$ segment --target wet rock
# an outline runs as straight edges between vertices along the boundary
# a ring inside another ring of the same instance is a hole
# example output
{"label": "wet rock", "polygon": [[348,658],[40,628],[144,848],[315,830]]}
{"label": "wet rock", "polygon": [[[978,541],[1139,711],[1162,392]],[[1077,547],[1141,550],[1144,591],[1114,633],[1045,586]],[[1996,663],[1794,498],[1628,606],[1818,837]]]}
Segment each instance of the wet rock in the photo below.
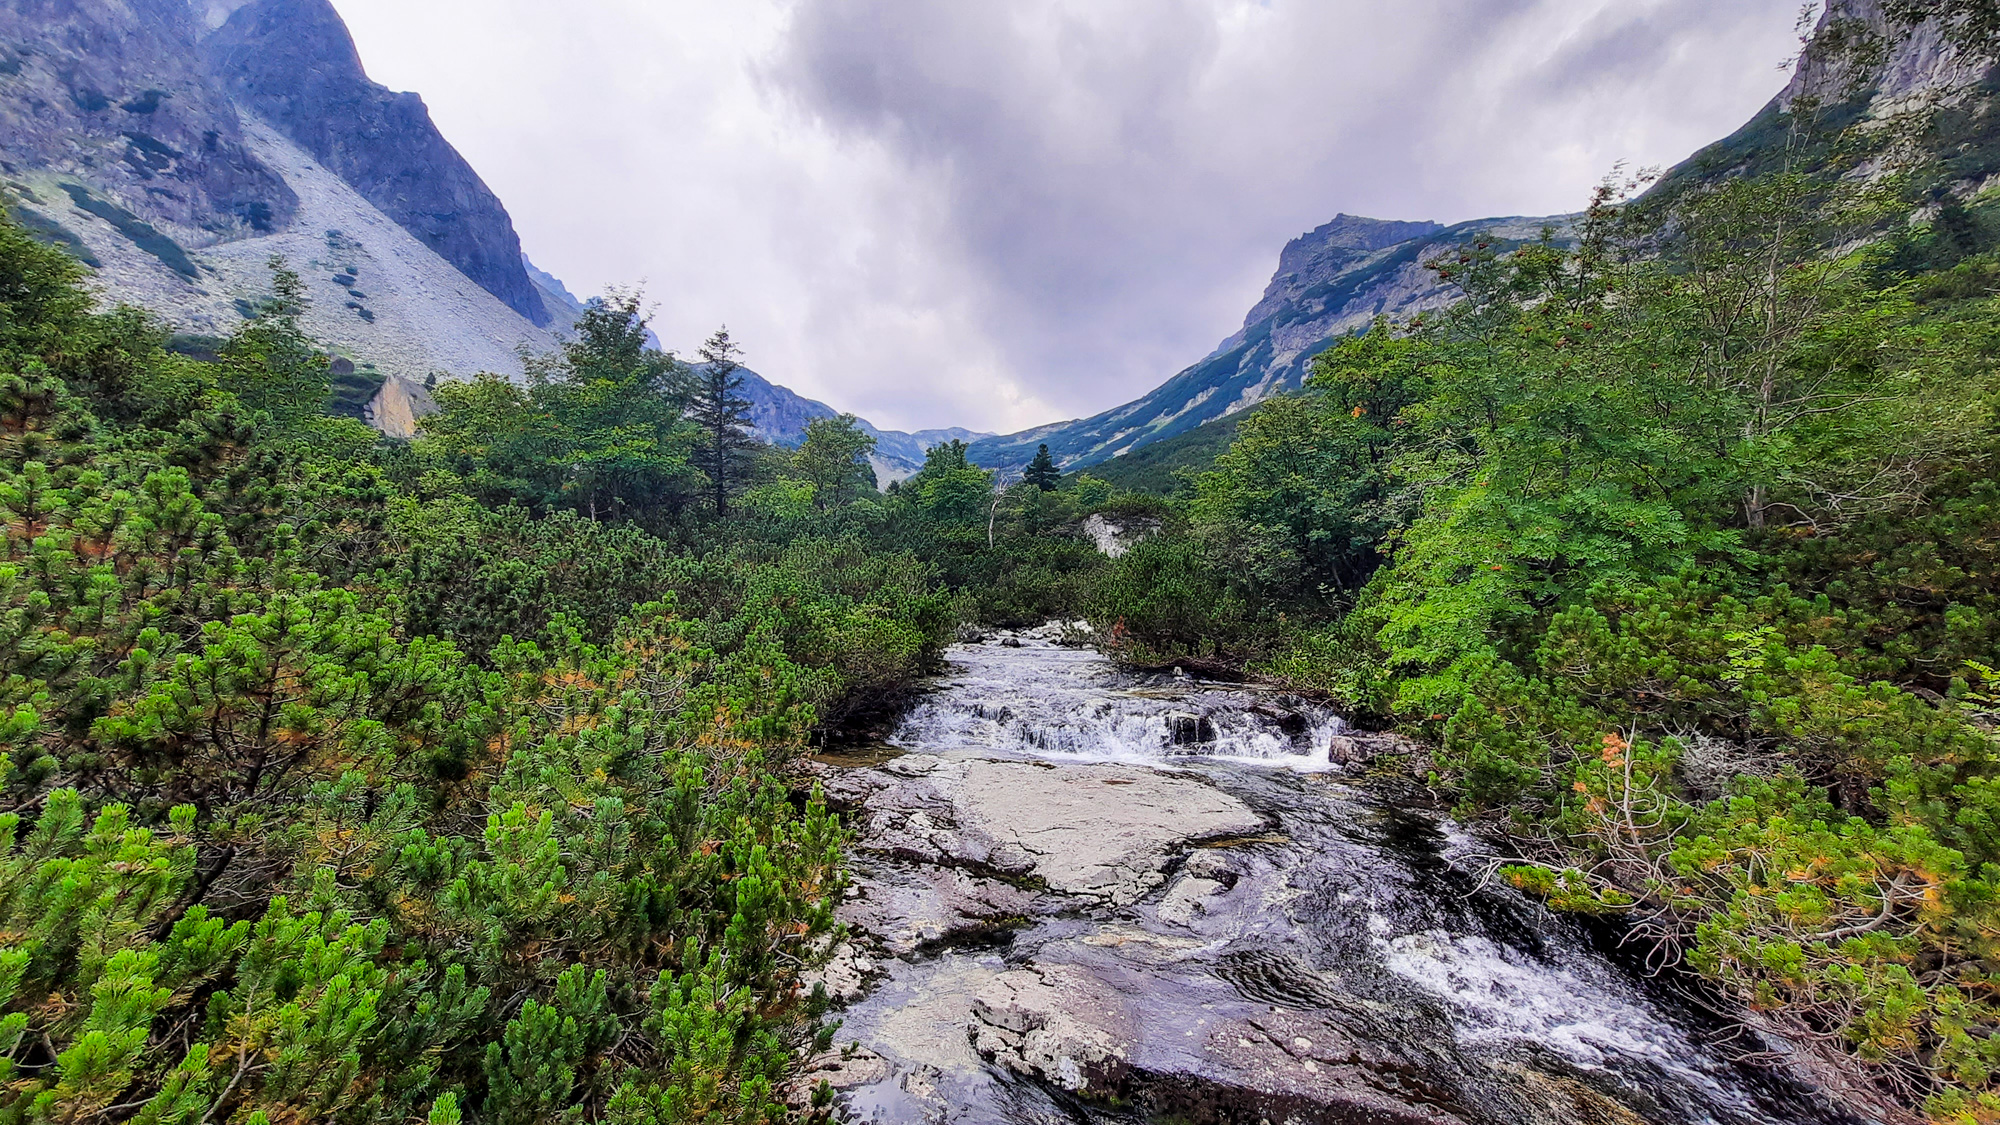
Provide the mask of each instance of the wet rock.
{"label": "wet rock", "polygon": [[816,985],[824,986],[828,999],[845,1004],[860,998],[865,992],[869,981],[877,972],[877,968],[871,959],[850,943],[842,942],[833,949],[825,966],[802,977],[801,982],[809,994]]}
{"label": "wet rock", "polygon": [[977,874],[1018,882],[1037,883],[1058,894],[1121,906],[1131,904],[1162,883],[1174,855],[1198,841],[1261,832],[1266,820],[1239,800],[1197,780],[1144,769],[1107,765],[1054,766],[1037,762],[949,759],[913,754],[877,768],[830,775],[826,782],[829,799],[856,811],[859,848],[910,862],[965,868]]}
{"label": "wet rock", "polygon": [[1020,638],[1012,636],[1008,636],[1001,639],[999,643],[1004,647],[1011,648],[1022,648],[1024,643]]}
{"label": "wet rock", "polygon": [[1311,720],[1304,714],[1289,707],[1268,703],[1261,703],[1249,708],[1250,712],[1260,717],[1291,738],[1297,739],[1308,733],[1311,727]]}
{"label": "wet rock", "polygon": [[1058,896],[1023,889],[1003,881],[976,875],[961,868],[911,864],[859,856],[854,860],[855,896],[838,909],[839,920],[869,936],[888,954],[903,957],[930,947],[981,938],[1030,917],[1056,913],[1063,905]]}
{"label": "wet rock", "polygon": [[823,1082],[835,1091],[845,1091],[886,1081],[891,1077],[891,1065],[881,1056],[857,1045],[833,1049],[812,1058],[803,1065],[785,1089],[785,1101],[794,1109],[806,1108],[815,1089]]}
{"label": "wet rock", "polygon": [[1350,731],[1334,736],[1329,742],[1329,760],[1334,764],[1344,766],[1366,766],[1383,757],[1405,757],[1413,763],[1427,760],[1421,745],[1406,737],[1397,734]]}
{"label": "wet rock", "polygon": [[[1145,1118],[1202,1121],[1379,1122],[1394,1125],[1520,1120],[1505,1088],[1480,1068],[1468,1067],[1451,1051],[1449,1035],[1428,1041],[1419,1027],[1414,1046],[1367,1014],[1353,1027],[1343,1026],[1337,1013],[1296,1011],[1247,1003],[1210,978],[1167,976],[1173,986],[1135,995],[1128,984],[1135,958],[1157,973],[1200,947],[1168,944],[1149,951],[1144,932],[1132,931],[1126,943],[1084,942],[1051,951],[1059,956],[1087,955],[1091,963],[1035,964],[998,975],[974,999],[968,1029],[975,1050],[999,1066],[1096,1100],[1115,1100],[1141,1110]],[[1492,1117],[1473,1107],[1500,1108]]]}
{"label": "wet rock", "polygon": [[[1282,761],[1306,741],[1285,735],[1286,713],[1310,714],[1310,704],[1271,694],[1112,674],[1102,663],[1037,642],[1020,651],[960,650],[968,671],[956,687],[905,723],[899,744],[933,751],[825,779],[828,793],[855,827],[861,894],[843,905],[842,918],[889,951],[944,945],[931,956],[886,961],[887,975],[845,1013],[848,1031],[890,1062],[890,1076],[842,1094],[852,1120],[1009,1122],[1171,1120],[1196,1125],[1767,1125],[1848,1120],[1809,1111],[1775,1079],[1748,1077],[1695,1036],[1710,1025],[1692,1010],[1655,1008],[1652,992],[1506,888],[1482,884],[1452,858],[1470,845],[1448,825],[1315,774],[1244,767],[1239,756]],[[1422,748],[1401,739],[1348,730],[1326,715],[1313,718],[1310,743],[1358,765],[1396,756],[1421,769]],[[1174,752],[1162,743],[1161,722],[1170,714],[1211,718],[1223,750]],[[1112,753],[1146,755],[1188,773],[1073,761]],[[1006,943],[953,943],[985,928],[1013,929]],[[1056,760],[1009,758],[1037,746]]]}
{"label": "wet rock", "polygon": [[1165,716],[1169,744],[1177,747],[1203,745],[1216,742],[1216,732],[1212,721],[1205,716],[1191,713],[1175,712]]}
{"label": "wet rock", "polygon": [[1021,1075],[1040,1078],[1073,1092],[1114,1089],[1121,1084],[1122,1064],[1114,1033],[1089,1022],[1091,1016],[1103,1017],[1112,1010],[1089,978],[1060,969],[1011,971],[1000,975],[974,998],[970,1036],[979,1054]]}
{"label": "wet rock", "polygon": [[1226,890],[1225,884],[1216,880],[1185,875],[1174,883],[1156,908],[1157,916],[1163,921],[1182,927],[1190,925],[1195,915],[1205,911],[1204,903],[1207,899]]}

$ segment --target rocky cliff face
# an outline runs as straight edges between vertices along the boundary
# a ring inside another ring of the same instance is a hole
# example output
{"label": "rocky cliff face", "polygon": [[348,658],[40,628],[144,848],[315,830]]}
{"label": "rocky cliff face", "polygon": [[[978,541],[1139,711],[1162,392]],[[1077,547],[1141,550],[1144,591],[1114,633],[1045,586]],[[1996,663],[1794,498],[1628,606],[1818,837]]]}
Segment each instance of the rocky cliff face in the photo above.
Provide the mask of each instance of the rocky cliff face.
{"label": "rocky cliff face", "polygon": [[[270,291],[269,259],[279,256],[304,278],[309,296],[307,329],[369,381],[522,370],[516,348],[552,349],[561,301],[530,284],[507,213],[430,125],[419,100],[397,97],[367,83],[343,25],[325,3],[287,9],[243,0],[13,0],[0,7],[0,204],[17,221],[87,263],[106,298],[147,307],[184,334],[223,335],[236,328]],[[230,55],[261,31],[271,40],[255,60]],[[285,101],[286,82],[319,100],[309,108]],[[296,109],[282,131],[259,110]],[[216,54],[246,88],[217,78]],[[328,161],[316,158],[292,134],[320,143]],[[365,198],[358,186],[371,186],[384,204]]]}
{"label": "rocky cliff face", "polygon": [[541,294],[523,268],[519,239],[501,202],[436,128],[418,94],[393,92],[368,80],[345,24],[327,0],[257,0],[234,11],[203,43],[206,63],[218,84],[246,107],[264,118],[460,271],[537,326],[552,320]]}
{"label": "rocky cliff face", "polygon": [[[421,385],[431,376],[521,375],[519,351],[550,352],[586,307],[560,281],[528,262],[503,205],[435,128],[417,95],[393,93],[369,81],[345,26],[327,0],[10,0],[0,7],[0,207],[48,241],[62,244],[92,268],[106,297],[147,307],[184,334],[224,335],[269,293],[268,260],[280,257],[302,276],[309,299],[305,325],[360,385],[382,388],[363,414],[387,432],[407,437],[430,402]],[[809,420],[837,412],[752,375],[746,382],[761,435],[781,445],[797,445]],[[958,430],[905,434],[862,426],[878,438],[877,473],[886,482],[915,472],[929,443],[986,436]]]}
{"label": "rocky cliff face", "polygon": [[1564,227],[1568,217],[1487,219],[1445,227],[1433,222],[1394,222],[1345,215],[1292,241],[1283,252],[1275,276],[1241,328],[1211,354],[1140,399],[1095,416],[975,443],[972,456],[981,464],[1005,468],[1025,465],[1043,442],[1065,468],[1085,467],[1182,433],[1300,386],[1312,359],[1342,335],[1364,328],[1379,317],[1402,318],[1455,301],[1457,290],[1438,281],[1425,262],[1481,231],[1505,239],[1531,239],[1547,227]]}
{"label": "rocky cliff face", "polygon": [[1928,159],[1927,178],[1962,197],[1973,197],[2000,180],[2000,67],[1992,56],[1958,43],[1935,20],[1913,27],[1892,21],[1880,0],[1834,0],[1825,11],[1787,86],[1750,123],[1671,170],[1653,190],[1657,196],[1733,175],[1770,170],[1782,161],[1792,119],[1787,116],[1802,99],[1812,99],[1821,129],[1836,131],[1851,125],[1888,144],[1887,150],[1831,151],[1825,158],[1843,163],[1852,174],[1870,176]]}
{"label": "rocky cliff face", "polygon": [[[0,8],[0,156],[10,177],[41,170],[61,174],[88,191],[94,207],[106,214],[135,213],[180,245],[200,245],[280,228],[291,220],[298,201],[283,179],[248,150],[233,106],[206,80],[195,44],[197,27],[185,0],[12,0]],[[50,224],[66,200],[33,201],[16,189],[14,204]]]}
{"label": "rocky cliff face", "polygon": [[1792,79],[1773,104],[1788,107],[1802,95],[1832,104],[1860,94],[1877,114],[1914,107],[1916,100],[1937,92],[1946,96],[1976,85],[1994,61],[1960,49],[1934,20],[1914,28],[1894,27],[1880,0],[1833,0],[1822,14],[1812,42],[1801,57]]}

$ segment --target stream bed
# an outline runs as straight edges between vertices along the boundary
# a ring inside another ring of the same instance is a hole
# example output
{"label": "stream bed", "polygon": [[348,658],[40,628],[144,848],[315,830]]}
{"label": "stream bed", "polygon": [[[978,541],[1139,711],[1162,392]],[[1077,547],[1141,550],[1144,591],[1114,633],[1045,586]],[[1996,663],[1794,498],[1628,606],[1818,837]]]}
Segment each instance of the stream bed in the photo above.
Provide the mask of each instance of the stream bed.
{"label": "stream bed", "polygon": [[[814,1075],[835,1085],[848,1121],[885,1123],[1260,1122],[1726,1125],[1852,1121],[1787,1074],[1781,1046],[1735,1035],[1685,976],[1650,976],[1606,934],[1593,932],[1485,879],[1481,845],[1434,811],[1401,807],[1344,776],[1342,764],[1388,751],[1320,707],[1249,688],[1122,673],[1096,655],[1028,635],[951,649],[952,671],[908,714],[889,742],[899,755],[822,766],[829,795],[854,824],[856,885],[841,912],[854,934],[827,977],[846,1003],[838,1055],[821,1060]],[[1738,1061],[1764,1051],[1765,1066]]]}

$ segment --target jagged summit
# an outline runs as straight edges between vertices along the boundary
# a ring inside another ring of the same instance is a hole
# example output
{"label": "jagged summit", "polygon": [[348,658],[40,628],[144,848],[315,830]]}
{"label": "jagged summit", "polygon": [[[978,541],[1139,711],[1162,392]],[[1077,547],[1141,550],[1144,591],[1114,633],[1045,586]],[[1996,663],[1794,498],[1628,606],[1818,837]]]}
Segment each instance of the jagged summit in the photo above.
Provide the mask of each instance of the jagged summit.
{"label": "jagged summit", "polygon": [[[279,256],[300,273],[310,299],[304,326],[351,362],[360,398],[375,393],[368,416],[388,432],[408,435],[427,401],[422,385],[430,376],[521,375],[520,351],[549,352],[586,306],[560,280],[528,262],[504,205],[437,129],[420,97],[371,82],[343,20],[327,0],[12,0],[0,8],[0,205],[44,239],[63,245],[93,268],[106,295],[154,310],[185,334],[226,335],[269,292],[268,260]],[[837,412],[758,377],[747,386],[764,438],[796,445],[807,421]],[[921,465],[927,442],[984,436],[961,430],[901,434],[863,425],[878,438],[878,475],[896,480]]]}
{"label": "jagged summit", "polygon": [[538,327],[554,320],[522,265],[520,240],[501,201],[435,127],[419,94],[394,92],[369,80],[347,28],[328,0],[256,0],[235,10],[202,43],[206,65],[218,84],[240,104],[270,123],[456,268]]}

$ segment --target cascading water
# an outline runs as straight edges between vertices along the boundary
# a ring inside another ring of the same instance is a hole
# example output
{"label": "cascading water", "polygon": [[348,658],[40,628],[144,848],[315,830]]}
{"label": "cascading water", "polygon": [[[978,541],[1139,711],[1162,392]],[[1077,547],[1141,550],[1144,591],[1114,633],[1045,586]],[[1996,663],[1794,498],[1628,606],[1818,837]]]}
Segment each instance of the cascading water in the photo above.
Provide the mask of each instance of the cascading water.
{"label": "cascading water", "polygon": [[1239,687],[1199,683],[1179,676],[1122,674],[1094,652],[1026,641],[1020,649],[996,645],[963,646],[952,651],[954,673],[947,687],[916,706],[889,741],[909,750],[982,750],[1043,756],[1059,761],[1162,765],[1192,757],[1259,765],[1277,765],[1308,772],[1331,769],[1328,748],[1347,726],[1332,710]]}
{"label": "cascading water", "polygon": [[[1403,810],[1341,780],[1327,750],[1347,731],[1332,712],[1246,688],[1121,673],[1093,653],[1033,641],[954,648],[953,673],[910,713],[890,741],[906,753],[950,760],[1026,759],[1084,770],[1094,762],[1195,777],[1264,816],[1272,832],[1201,854],[1143,901],[1125,907],[1078,901],[1043,910],[995,943],[934,947],[890,963],[887,979],[847,1010],[842,1036],[883,1059],[887,1073],[844,1093],[852,1121],[1002,1123],[1145,1120],[1146,1093],[1120,1109],[1063,1091],[1076,1067],[1059,1059],[1029,1081],[973,1052],[981,1017],[973,1014],[1004,974],[1101,981],[1135,1018],[1075,1038],[1109,1037],[1120,1071],[1168,1075],[1172,1089],[1213,1088],[1187,1106],[1152,1114],[1206,1120],[1383,1121],[1510,1122],[1642,1121],[1659,1125],[1732,1125],[1851,1121],[1779,1073],[1737,1062],[1749,1045],[1731,1045],[1723,1023],[1674,986],[1622,962],[1611,944],[1474,875],[1477,843],[1434,817]],[[1278,1094],[1247,1092],[1246,1067],[1210,1063],[1214,1044],[1251,1046],[1249,1038],[1212,1039],[1215,1026],[1322,1017],[1372,1051],[1370,1035],[1409,1072],[1445,1077],[1397,1092],[1413,1108],[1358,1116],[1311,1108],[1313,1061]],[[1624,1110],[1543,1110],[1537,1102],[1595,1098]],[[1125,781],[1107,775],[1093,790],[1119,802]]]}

